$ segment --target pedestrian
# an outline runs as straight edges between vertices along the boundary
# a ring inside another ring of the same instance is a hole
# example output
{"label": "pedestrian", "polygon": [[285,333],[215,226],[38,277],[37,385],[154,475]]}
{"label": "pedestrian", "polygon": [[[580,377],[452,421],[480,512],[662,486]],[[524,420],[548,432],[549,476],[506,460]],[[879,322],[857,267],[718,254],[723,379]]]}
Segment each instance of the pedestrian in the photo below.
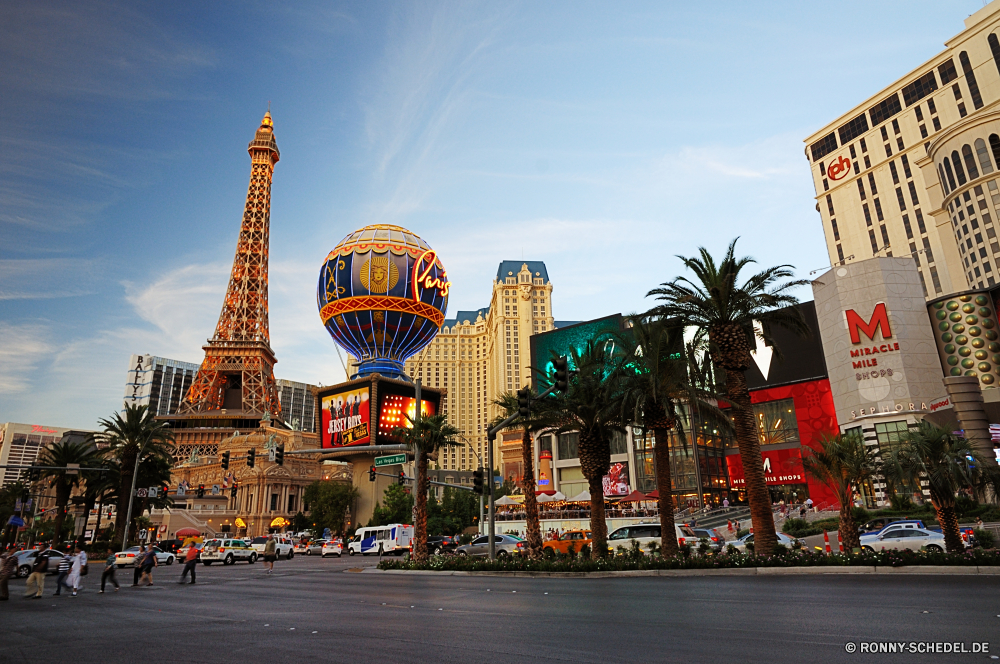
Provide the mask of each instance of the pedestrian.
{"label": "pedestrian", "polygon": [[198,556],[199,552],[196,545],[192,542],[189,546],[185,558],[185,564],[179,584],[183,584],[187,575],[190,571],[191,577],[190,584],[196,584],[196,569]]}
{"label": "pedestrian", "polygon": [[271,574],[273,570],[273,565],[276,559],[276,542],[272,533],[267,540],[264,549],[264,558],[265,566],[267,569],[267,574]]}
{"label": "pedestrian", "polygon": [[145,556],[142,563],[142,572],[140,578],[140,584],[144,577],[147,581],[146,585],[149,586],[153,585],[152,574],[152,570],[157,564],[156,552],[153,546],[150,545],[147,549]]}
{"label": "pedestrian", "polygon": [[31,573],[27,579],[26,586],[25,598],[41,599],[44,589],[45,576],[48,570],[49,557],[46,553],[48,547],[46,544],[42,544],[33,562]]}
{"label": "pedestrian", "polygon": [[82,584],[81,577],[87,574],[87,557],[86,553],[80,546],[76,546],[71,571],[69,578],[69,585],[72,586],[72,596],[76,596]]}
{"label": "pedestrian", "polygon": [[977,516],[976,519],[976,527],[982,529],[984,524],[981,518],[982,517]]}
{"label": "pedestrian", "polygon": [[99,593],[104,593],[107,580],[110,580],[114,586],[116,592],[121,588],[116,577],[116,557],[112,549],[108,548],[107,550],[106,565],[103,571],[101,581],[101,588]]}
{"label": "pedestrian", "polygon": [[139,545],[139,551],[134,558],[134,563],[133,582],[132,587],[138,587],[140,577],[142,573],[142,563],[145,558],[145,552],[146,550],[144,545]]}
{"label": "pedestrian", "polygon": [[800,518],[804,519],[806,515],[806,510],[807,512],[805,505],[801,505],[799,512]]}
{"label": "pedestrian", "polygon": [[732,533],[733,531],[733,524],[732,520],[728,520],[727,523],[728,532]]}
{"label": "pedestrian", "polygon": [[723,507],[727,509],[729,508],[730,504],[728,498],[724,498],[723,503]]}
{"label": "pedestrian", "polygon": [[8,549],[0,559],[0,601],[9,601],[9,596],[8,579],[17,574],[17,562],[16,551],[12,549]]}
{"label": "pedestrian", "polygon": [[73,558],[70,554],[71,552],[67,547],[67,555],[61,557],[59,561],[57,580],[57,589],[53,596],[59,596],[63,587],[70,591],[72,590],[72,586],[67,581],[72,566]]}
{"label": "pedestrian", "polygon": [[813,507],[813,501],[810,497],[806,499],[805,503],[807,510],[812,511]]}

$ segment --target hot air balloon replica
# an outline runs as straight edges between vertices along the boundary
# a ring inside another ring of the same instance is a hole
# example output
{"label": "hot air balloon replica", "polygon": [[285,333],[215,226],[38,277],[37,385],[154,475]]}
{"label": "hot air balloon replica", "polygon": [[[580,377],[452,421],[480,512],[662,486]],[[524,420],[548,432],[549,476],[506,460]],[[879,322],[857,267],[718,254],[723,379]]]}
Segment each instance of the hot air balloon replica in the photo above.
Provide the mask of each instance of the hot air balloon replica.
{"label": "hot air balloon replica", "polygon": [[[321,320],[335,342],[358,360],[357,372],[345,383],[319,391],[323,448],[393,443],[391,431],[408,423],[405,415],[415,416],[415,388],[404,372],[405,361],[428,345],[438,333],[445,319],[450,284],[445,268],[434,250],[419,236],[400,226],[378,224],[367,226],[348,235],[328,255],[320,270],[317,292],[317,302]],[[421,414],[435,413],[440,402],[440,391],[423,388]],[[378,404],[378,425],[373,432],[369,425],[373,404]]]}

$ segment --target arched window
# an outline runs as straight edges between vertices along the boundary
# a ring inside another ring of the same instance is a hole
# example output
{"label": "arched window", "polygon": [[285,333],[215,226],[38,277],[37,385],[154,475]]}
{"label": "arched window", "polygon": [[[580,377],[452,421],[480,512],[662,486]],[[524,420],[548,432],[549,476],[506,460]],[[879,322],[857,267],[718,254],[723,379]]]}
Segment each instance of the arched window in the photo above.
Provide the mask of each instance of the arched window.
{"label": "arched window", "polygon": [[990,145],[993,155],[994,160],[1000,168],[1000,137],[996,134],[991,134],[989,137],[989,141]]}
{"label": "arched window", "polygon": [[956,185],[949,159],[946,156],[943,161],[945,170],[947,175],[947,179],[950,186],[949,188],[953,191],[956,187]]}
{"label": "arched window", "polygon": [[939,164],[938,166],[940,179],[941,184],[946,194],[950,193],[950,189],[949,189],[943,166]]}
{"label": "arched window", "polygon": [[989,154],[984,140],[980,138],[975,141],[975,147],[983,175],[993,172],[993,169]]}
{"label": "arched window", "polygon": [[962,51],[959,55],[960,62],[969,87],[970,93],[972,97],[975,109],[980,109],[983,105],[983,101],[978,86],[975,75],[966,51]]}
{"label": "arched window", "polygon": [[971,147],[967,144],[962,146],[962,153],[967,171],[969,175],[970,180],[973,180],[979,177],[979,175],[973,155]]}
{"label": "arched window", "polygon": [[988,40],[994,60],[999,72],[1000,72],[1000,41],[995,34],[991,33],[988,37]]}
{"label": "arched window", "polygon": [[956,176],[959,186],[966,184],[967,180],[963,169],[961,163],[959,155],[957,151],[952,151],[951,157]]}

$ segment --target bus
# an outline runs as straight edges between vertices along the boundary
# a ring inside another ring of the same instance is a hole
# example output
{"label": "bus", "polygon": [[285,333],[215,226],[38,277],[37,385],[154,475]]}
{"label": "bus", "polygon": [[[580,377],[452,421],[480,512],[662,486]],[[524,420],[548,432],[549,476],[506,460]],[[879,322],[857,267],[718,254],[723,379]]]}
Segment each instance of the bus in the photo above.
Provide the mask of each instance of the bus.
{"label": "bus", "polygon": [[409,550],[413,536],[414,530],[413,525],[399,524],[389,524],[384,526],[359,528],[348,545],[348,553],[352,556],[357,554],[400,555]]}

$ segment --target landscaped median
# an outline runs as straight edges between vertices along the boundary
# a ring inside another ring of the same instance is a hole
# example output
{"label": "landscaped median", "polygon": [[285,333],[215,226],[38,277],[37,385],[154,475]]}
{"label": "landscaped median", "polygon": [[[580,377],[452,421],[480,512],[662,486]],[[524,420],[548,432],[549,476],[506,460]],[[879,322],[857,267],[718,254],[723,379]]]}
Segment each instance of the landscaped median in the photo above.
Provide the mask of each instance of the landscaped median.
{"label": "landscaped median", "polygon": [[377,569],[384,572],[453,575],[483,574],[488,575],[547,577],[676,576],[723,576],[841,574],[974,574],[1000,575],[1000,551],[974,549],[964,553],[936,553],[921,551],[887,551],[829,555],[805,551],[793,551],[769,557],[738,553],[709,556],[679,556],[674,557],[625,555],[596,560],[580,558],[565,558],[554,560],[530,560],[518,557],[494,560],[453,557],[433,557],[424,563],[400,560],[382,560]]}

